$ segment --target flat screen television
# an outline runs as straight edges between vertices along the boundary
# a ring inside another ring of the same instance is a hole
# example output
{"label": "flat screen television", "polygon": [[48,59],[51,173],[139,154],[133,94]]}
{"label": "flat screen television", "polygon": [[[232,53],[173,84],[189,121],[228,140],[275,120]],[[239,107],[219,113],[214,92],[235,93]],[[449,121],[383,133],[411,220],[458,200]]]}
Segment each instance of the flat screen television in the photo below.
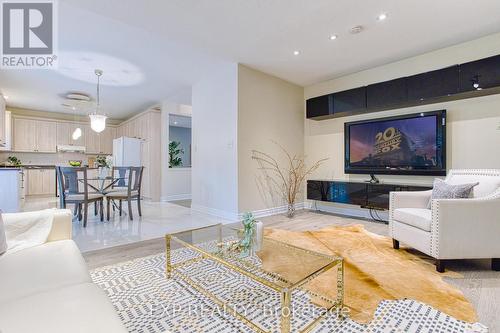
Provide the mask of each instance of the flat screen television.
{"label": "flat screen television", "polygon": [[417,175],[446,175],[446,110],[421,113],[385,118],[345,123],[345,174],[394,174]]}

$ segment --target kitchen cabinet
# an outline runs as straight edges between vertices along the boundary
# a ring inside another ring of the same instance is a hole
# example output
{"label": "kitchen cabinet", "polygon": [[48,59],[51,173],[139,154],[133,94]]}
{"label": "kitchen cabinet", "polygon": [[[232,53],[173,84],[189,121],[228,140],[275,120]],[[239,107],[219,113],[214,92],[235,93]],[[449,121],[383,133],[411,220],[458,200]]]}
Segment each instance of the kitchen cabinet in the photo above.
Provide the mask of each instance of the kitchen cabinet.
{"label": "kitchen cabinet", "polygon": [[6,137],[6,105],[3,96],[0,96],[0,146],[2,146],[2,147],[6,145],[7,138]]}
{"label": "kitchen cabinet", "polygon": [[113,140],[115,139],[116,135],[116,128],[111,127],[107,127],[100,135],[100,153],[103,154],[112,154],[113,152]]}
{"label": "kitchen cabinet", "polygon": [[36,131],[35,130],[36,136],[36,151],[39,152],[55,153],[57,150],[57,125],[55,122],[47,121],[35,121]]}
{"label": "kitchen cabinet", "polygon": [[13,150],[21,152],[32,152],[55,153],[56,151],[57,137],[57,126],[55,122],[21,118],[14,118],[13,123]]}
{"label": "kitchen cabinet", "polygon": [[85,141],[86,153],[89,154],[99,154],[100,152],[100,141],[98,133],[92,130],[90,126],[85,126]]}
{"label": "kitchen cabinet", "polygon": [[85,129],[85,133],[86,141],[85,139],[86,153],[89,154],[112,154],[113,148],[113,141],[116,135],[116,129],[112,127],[107,127],[103,132],[99,133],[94,132],[88,125]]}
{"label": "kitchen cabinet", "polygon": [[31,152],[36,151],[36,136],[34,135],[36,128],[36,122],[30,119],[14,118],[13,123],[13,150],[16,151],[27,152]]}
{"label": "kitchen cabinet", "polygon": [[[62,122],[57,122],[57,145],[83,146],[85,145],[85,140],[84,125],[76,123]],[[82,129],[82,135],[77,140],[73,140],[72,136],[77,127],[78,128]]]}
{"label": "kitchen cabinet", "polygon": [[55,184],[56,179],[55,170],[51,168],[46,169],[28,169],[25,171],[26,177],[25,184],[27,181],[27,186],[26,195],[32,196],[33,195],[55,195]]}

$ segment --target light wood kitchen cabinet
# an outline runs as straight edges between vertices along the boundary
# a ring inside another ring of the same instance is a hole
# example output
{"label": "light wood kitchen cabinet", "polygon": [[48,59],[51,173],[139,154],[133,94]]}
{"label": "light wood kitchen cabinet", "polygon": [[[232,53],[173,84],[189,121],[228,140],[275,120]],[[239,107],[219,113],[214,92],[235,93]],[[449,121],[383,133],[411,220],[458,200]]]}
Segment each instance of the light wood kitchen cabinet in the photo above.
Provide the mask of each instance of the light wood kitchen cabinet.
{"label": "light wood kitchen cabinet", "polygon": [[3,96],[0,96],[0,146],[5,146],[6,144],[6,105]]}
{"label": "light wood kitchen cabinet", "polygon": [[27,183],[26,195],[55,195],[55,184],[56,178],[54,169],[27,169],[25,173],[26,175],[25,183]]}
{"label": "light wood kitchen cabinet", "polygon": [[113,141],[116,135],[116,129],[113,127],[107,127],[103,132],[99,133],[94,132],[90,127],[86,127],[85,130],[86,141],[85,139],[86,153],[89,154],[112,154],[113,148]]}
{"label": "light wood kitchen cabinet", "polygon": [[100,133],[100,153],[103,154],[112,154],[113,152],[113,140],[115,139],[116,135],[116,128],[111,127],[107,127],[104,131]]}
{"label": "light wood kitchen cabinet", "polygon": [[55,122],[47,121],[39,121],[37,120],[35,124],[36,128],[36,152],[43,152],[52,153],[57,151],[57,125]]}
{"label": "light wood kitchen cabinet", "polygon": [[36,151],[36,137],[35,133],[36,127],[36,122],[30,119],[14,118],[13,123],[13,150],[23,152],[31,152]]}
{"label": "light wood kitchen cabinet", "polygon": [[57,126],[55,122],[21,118],[14,118],[13,125],[13,150],[21,152],[33,152],[54,153],[56,152],[57,132]]}
{"label": "light wood kitchen cabinet", "polygon": [[[62,122],[57,122],[57,145],[83,146],[85,146],[85,136],[84,125],[76,123]],[[82,131],[82,135],[77,140],[73,140],[72,136],[74,132],[78,126]]]}
{"label": "light wood kitchen cabinet", "polygon": [[86,153],[89,154],[99,154],[100,152],[100,139],[98,133],[97,133],[90,128],[90,126],[86,126],[84,131],[85,133],[85,141]]}

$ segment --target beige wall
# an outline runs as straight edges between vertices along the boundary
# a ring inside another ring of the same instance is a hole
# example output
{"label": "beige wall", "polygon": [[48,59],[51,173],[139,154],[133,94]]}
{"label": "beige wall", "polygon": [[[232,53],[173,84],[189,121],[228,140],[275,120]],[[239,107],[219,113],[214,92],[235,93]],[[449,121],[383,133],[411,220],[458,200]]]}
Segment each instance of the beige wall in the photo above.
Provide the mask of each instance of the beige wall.
{"label": "beige wall", "polygon": [[275,201],[261,193],[257,184],[256,177],[259,173],[256,162],[251,159],[251,150],[257,150],[268,153],[274,157],[284,157],[280,150],[272,141],[277,142],[291,153],[299,155],[303,155],[304,123],[304,109],[303,88],[283,80],[239,64],[238,69],[238,196],[239,212],[255,211],[272,208],[284,203]]}
{"label": "beige wall", "polygon": [[[312,178],[340,179],[345,178],[354,179],[367,178],[367,176],[345,175],[343,162],[344,152],[344,122],[418,112],[447,109],[448,113],[447,138],[447,168],[500,168],[500,156],[497,152],[500,145],[500,94],[483,97],[400,109],[342,118],[319,121],[305,120],[305,152],[310,160],[326,157],[331,158]],[[333,80],[310,86],[305,88],[305,99],[325,94],[414,74],[495,55],[500,54],[500,34],[495,34],[486,37],[397,62],[364,71]],[[421,176],[381,176],[380,178],[390,180],[401,180],[407,182],[430,183],[433,178]]]}

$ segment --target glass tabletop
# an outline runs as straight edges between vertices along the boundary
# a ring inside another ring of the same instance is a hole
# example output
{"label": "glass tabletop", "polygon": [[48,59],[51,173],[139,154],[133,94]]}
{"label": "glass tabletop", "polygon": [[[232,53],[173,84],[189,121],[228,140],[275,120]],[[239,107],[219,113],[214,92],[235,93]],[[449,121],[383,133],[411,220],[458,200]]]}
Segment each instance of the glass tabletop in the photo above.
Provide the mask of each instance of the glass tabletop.
{"label": "glass tabletop", "polygon": [[210,226],[166,235],[168,243],[170,241],[172,250],[181,248],[185,252],[179,257],[181,262],[175,262],[176,258],[172,258],[172,266],[181,265],[185,262],[193,261],[200,256],[218,261],[261,282],[269,287],[278,290],[285,288],[293,289],[300,287],[325,272],[337,266],[342,264],[342,258],[323,254],[291,245],[264,235],[262,243],[255,246],[249,253],[237,248],[242,235],[241,229],[219,224]]}

